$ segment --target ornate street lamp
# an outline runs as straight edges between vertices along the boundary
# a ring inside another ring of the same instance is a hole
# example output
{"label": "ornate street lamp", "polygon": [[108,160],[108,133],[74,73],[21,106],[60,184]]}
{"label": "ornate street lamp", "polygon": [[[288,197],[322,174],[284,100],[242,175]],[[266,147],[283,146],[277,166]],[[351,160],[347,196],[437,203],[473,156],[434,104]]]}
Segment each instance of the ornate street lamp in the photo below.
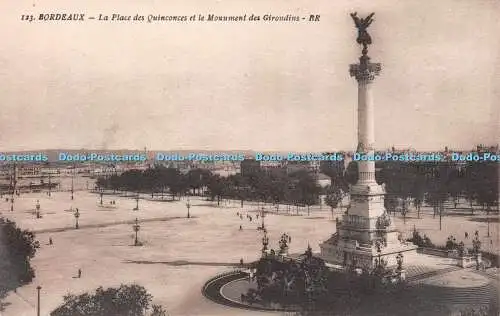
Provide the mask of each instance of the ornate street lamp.
{"label": "ornate street lamp", "polygon": [[262,246],[263,244],[262,250],[262,254],[264,255],[266,254],[268,249],[269,239],[266,232],[264,232],[264,235],[262,239]]}
{"label": "ornate street lamp", "polygon": [[138,204],[140,197],[139,199],[139,194],[137,194],[135,198],[136,203],[136,207],[132,210],[136,211],[139,210],[139,206]]}
{"label": "ornate street lamp", "polygon": [[137,218],[135,220],[135,224],[131,227],[133,227],[133,231],[135,232],[135,237],[134,246],[137,246],[139,244],[138,239],[138,233],[140,229],[140,225]]}
{"label": "ornate street lamp", "polygon": [[477,234],[472,242],[473,246],[473,250],[476,262],[476,270],[479,270],[480,263],[479,262],[479,258],[481,246],[481,242],[478,235]]}
{"label": "ornate street lamp", "polygon": [[79,229],[79,219],[80,215],[79,210],[77,207],[76,210],[74,214],[75,219],[76,221],[75,225],[75,229]]}
{"label": "ornate street lamp", "polygon": [[36,207],[36,216],[38,220],[40,217],[40,205],[39,200],[37,200]]}
{"label": "ornate street lamp", "polygon": [[188,200],[186,204],[187,210],[187,218],[190,218],[190,208],[191,206],[190,201],[188,196]]}
{"label": "ornate street lamp", "polygon": [[266,212],[265,214],[265,209],[266,208],[262,207],[261,211],[261,215],[262,221],[261,228],[264,232],[265,230],[265,222],[264,220]]}

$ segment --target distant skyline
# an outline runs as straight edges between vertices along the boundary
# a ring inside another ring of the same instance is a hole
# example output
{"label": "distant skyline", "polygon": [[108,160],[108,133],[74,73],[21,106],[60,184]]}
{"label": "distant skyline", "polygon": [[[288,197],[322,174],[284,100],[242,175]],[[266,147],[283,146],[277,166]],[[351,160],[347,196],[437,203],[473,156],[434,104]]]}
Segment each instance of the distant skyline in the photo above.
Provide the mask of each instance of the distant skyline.
{"label": "distant skyline", "polygon": [[[99,1],[31,0],[0,2],[0,27],[11,32],[4,34],[0,52],[0,152],[29,150],[76,149],[117,150],[121,148],[141,150],[145,147],[154,151],[197,150],[225,151],[312,152],[351,150],[356,148],[357,82],[348,75],[349,64],[356,63],[361,50],[355,42],[356,32],[349,13],[356,11],[362,16],[375,11],[375,21],[369,29],[374,41],[368,52],[373,62],[383,63],[382,73],[374,82],[376,149],[413,147],[417,150],[470,149],[479,144],[494,145],[499,144],[500,98],[500,2],[491,0],[461,0],[423,1],[417,0],[338,1],[322,0],[312,1],[198,0],[147,1],[119,0]],[[113,23],[93,21],[77,22],[27,22],[19,20],[22,14],[58,13],[187,15],[197,14],[236,15],[247,14],[298,15],[321,14],[321,22],[275,22]]]}

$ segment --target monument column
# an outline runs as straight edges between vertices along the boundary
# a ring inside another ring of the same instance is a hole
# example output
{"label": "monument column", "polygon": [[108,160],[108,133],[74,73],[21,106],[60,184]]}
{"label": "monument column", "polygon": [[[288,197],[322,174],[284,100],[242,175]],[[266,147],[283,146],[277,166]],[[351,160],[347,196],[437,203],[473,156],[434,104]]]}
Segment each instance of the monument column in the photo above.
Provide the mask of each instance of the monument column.
{"label": "monument column", "polygon": [[[360,64],[350,64],[350,75],[358,80],[358,141],[357,152],[364,155],[373,156],[374,152],[375,131],[374,126],[374,108],[371,90],[372,84],[376,76],[380,74],[381,68],[381,63],[369,63],[370,58],[367,55],[367,50],[365,47],[363,54],[360,58]],[[358,161],[358,183],[361,184],[375,183],[375,161]]]}
{"label": "monument column", "polygon": [[[376,259],[382,258],[390,264],[396,264],[396,255],[400,252],[415,252],[417,247],[408,243],[401,243],[398,237],[398,232],[384,207],[384,189],[376,183],[375,174],[375,162],[373,158],[358,161],[358,182],[350,187],[351,204],[343,215],[341,221],[336,221],[336,233],[329,239],[320,245],[322,257],[328,262],[349,266],[373,266]],[[358,138],[357,153],[369,156],[374,156],[374,106],[371,93],[373,81],[381,72],[381,63],[371,63],[368,54],[368,47],[372,42],[367,29],[373,21],[373,13],[365,18],[358,17],[356,12],[351,14],[358,31],[357,43],[363,45],[362,54],[358,63],[350,65],[350,75],[358,81]]]}

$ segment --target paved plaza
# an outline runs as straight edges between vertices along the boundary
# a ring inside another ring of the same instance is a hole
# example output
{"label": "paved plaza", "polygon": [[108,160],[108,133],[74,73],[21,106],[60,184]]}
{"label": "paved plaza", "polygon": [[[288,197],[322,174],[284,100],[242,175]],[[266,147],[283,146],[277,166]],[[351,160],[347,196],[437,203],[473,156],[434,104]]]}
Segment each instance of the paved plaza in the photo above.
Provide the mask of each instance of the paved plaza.
{"label": "paved plaza", "polygon": [[[171,315],[256,315],[277,313],[230,308],[216,304],[202,296],[201,289],[206,281],[215,275],[231,270],[238,266],[241,258],[246,262],[257,260],[260,256],[262,232],[256,229],[261,223],[261,218],[255,218],[260,206],[255,203],[246,203],[242,209],[239,201],[217,203],[191,197],[190,219],[186,218],[187,213],[186,200],[176,201],[150,201],[150,196],[144,195],[139,202],[139,211],[134,211],[137,202],[131,197],[104,195],[103,200],[104,207],[99,205],[99,195],[84,191],[77,191],[72,202],[69,192],[55,192],[49,197],[46,192],[26,194],[16,198],[14,212],[10,212],[10,202],[0,201],[0,215],[14,220],[20,227],[35,231],[41,246],[32,262],[37,275],[32,283],[10,293],[6,300],[9,304],[2,316],[27,316],[35,313],[36,295],[36,286],[41,285],[41,311],[44,316],[62,303],[63,296],[71,292],[77,294],[93,290],[99,286],[112,287],[125,283],[135,282],[145,287],[154,297],[154,303],[163,305]],[[271,247],[277,249],[279,236],[286,231],[291,235],[290,253],[303,253],[309,243],[316,253],[319,244],[335,231],[334,218],[342,214],[343,210],[335,210],[333,219],[329,208],[312,207],[309,217],[304,207],[299,216],[284,213],[281,206],[282,214],[267,213],[265,220]],[[472,233],[479,229],[485,250],[498,251],[498,223],[492,219],[490,226],[491,239],[487,237],[485,215],[481,213],[472,217],[465,215],[447,216],[443,218],[443,230],[439,232],[439,218],[433,219],[429,208],[422,208],[422,219],[416,219],[416,214],[410,213],[404,225],[401,218],[395,218],[396,226],[409,234],[414,226],[430,237],[433,242],[443,244],[451,233],[462,241],[465,231]],[[447,273],[426,276],[426,281],[433,285],[459,287],[469,283],[479,287],[487,284],[488,275],[482,276],[453,268]],[[450,263],[424,256],[411,261],[413,268],[418,270],[415,275],[431,271],[433,266],[450,267]],[[133,247],[135,234],[132,226],[136,217],[141,225],[138,236],[143,245],[139,247]],[[40,203],[42,218],[37,219],[34,212],[37,199]],[[79,209],[79,229],[75,229],[75,218],[71,209]],[[253,222],[247,220],[246,213],[252,214]],[[78,269],[82,270],[82,278],[77,278]],[[112,200],[116,200],[116,207],[109,206]],[[464,240],[469,247],[472,240]],[[244,214],[242,220],[236,212]],[[54,245],[47,244],[50,237]]]}

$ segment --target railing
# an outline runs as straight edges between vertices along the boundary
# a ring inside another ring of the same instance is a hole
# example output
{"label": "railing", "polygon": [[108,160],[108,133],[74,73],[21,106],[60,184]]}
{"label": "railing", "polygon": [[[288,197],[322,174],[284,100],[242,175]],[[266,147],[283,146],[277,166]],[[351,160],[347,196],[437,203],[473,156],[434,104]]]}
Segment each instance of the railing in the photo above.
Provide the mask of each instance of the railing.
{"label": "railing", "polygon": [[202,289],[202,292],[205,293],[206,288],[213,282],[221,278],[232,275],[241,273],[245,273],[243,269],[234,269],[231,271],[229,271],[218,274],[215,276],[211,278],[206,282],[205,283]]}
{"label": "railing", "polygon": [[438,249],[432,248],[419,247],[417,250],[418,253],[433,255],[443,257],[448,257],[448,252],[445,250]]}

